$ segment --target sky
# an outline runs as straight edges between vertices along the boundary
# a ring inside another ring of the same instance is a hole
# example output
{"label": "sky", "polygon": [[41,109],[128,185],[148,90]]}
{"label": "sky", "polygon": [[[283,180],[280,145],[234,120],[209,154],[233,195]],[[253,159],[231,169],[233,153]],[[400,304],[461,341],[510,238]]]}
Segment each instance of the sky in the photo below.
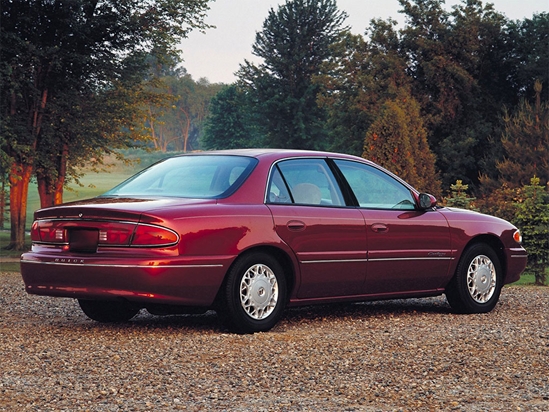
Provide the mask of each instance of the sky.
{"label": "sky", "polygon": [[[245,59],[257,63],[259,59],[251,54],[256,32],[260,31],[270,9],[276,9],[286,1],[266,0],[216,0],[211,3],[205,22],[216,27],[205,32],[193,32],[180,44],[184,59],[183,66],[194,79],[207,78],[210,83],[233,83],[236,79],[234,74]],[[356,34],[363,34],[370,21],[375,18],[386,19],[390,17],[403,25],[404,17],[399,11],[401,7],[398,0],[337,0],[338,8],[346,12],[349,16],[345,24],[351,27],[351,31]],[[549,0],[490,0],[482,4],[493,3],[496,10],[512,20],[521,20],[525,18],[531,18],[534,13],[549,11]],[[451,10],[452,6],[462,2],[458,0],[446,0],[446,9]]]}

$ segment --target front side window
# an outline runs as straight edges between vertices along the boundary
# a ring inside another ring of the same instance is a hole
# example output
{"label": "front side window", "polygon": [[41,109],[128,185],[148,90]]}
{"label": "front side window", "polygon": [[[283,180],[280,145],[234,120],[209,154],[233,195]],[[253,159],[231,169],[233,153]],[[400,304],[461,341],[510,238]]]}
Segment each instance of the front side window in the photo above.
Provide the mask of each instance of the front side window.
{"label": "front side window", "polygon": [[414,198],[410,190],[404,185],[393,177],[374,167],[362,163],[344,160],[335,160],[335,162],[350,186],[358,202],[360,207],[378,209],[400,209],[411,210],[415,209],[415,203]]}
{"label": "front side window", "polygon": [[257,159],[241,156],[215,155],[189,155],[169,158],[148,168],[107,192],[102,196],[163,196],[193,198],[218,198],[227,196],[235,191],[249,175],[257,163]]}
{"label": "front side window", "polygon": [[290,203],[308,205],[339,206],[344,205],[343,197],[331,170],[323,159],[293,159],[279,162],[273,169],[269,185],[269,197],[268,199],[270,203]]}

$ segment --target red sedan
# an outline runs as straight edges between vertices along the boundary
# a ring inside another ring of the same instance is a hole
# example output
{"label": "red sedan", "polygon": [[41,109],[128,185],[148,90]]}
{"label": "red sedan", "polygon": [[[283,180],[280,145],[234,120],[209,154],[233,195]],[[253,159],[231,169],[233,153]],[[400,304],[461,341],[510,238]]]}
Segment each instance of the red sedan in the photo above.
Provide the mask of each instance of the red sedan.
{"label": "red sedan", "polygon": [[504,220],[465,210],[437,207],[435,197],[419,192],[390,172],[369,161],[349,155],[319,152],[260,149],[198,153],[173,157],[153,165],[98,198],[37,210],[32,228],[32,250],[21,257],[21,270],[28,294],[76,298],[87,317],[102,322],[128,321],[143,308],[154,314],[190,313],[196,310],[215,309],[232,330],[247,333],[271,329],[287,306],[332,302],[445,295],[453,310],[463,313],[489,312],[497,304],[502,286],[518,280],[528,260],[517,228]]}

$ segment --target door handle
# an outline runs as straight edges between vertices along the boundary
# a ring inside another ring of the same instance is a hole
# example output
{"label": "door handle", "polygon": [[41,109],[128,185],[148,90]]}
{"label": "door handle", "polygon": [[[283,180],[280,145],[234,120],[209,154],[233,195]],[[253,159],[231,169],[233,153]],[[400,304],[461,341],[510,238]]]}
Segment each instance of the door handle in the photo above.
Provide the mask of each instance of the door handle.
{"label": "door handle", "polygon": [[299,231],[304,230],[306,226],[304,222],[297,220],[292,220],[287,223],[287,228],[292,231]]}
{"label": "door handle", "polygon": [[380,223],[375,223],[370,226],[372,231],[373,231],[377,233],[384,233],[388,232],[388,229],[387,225]]}

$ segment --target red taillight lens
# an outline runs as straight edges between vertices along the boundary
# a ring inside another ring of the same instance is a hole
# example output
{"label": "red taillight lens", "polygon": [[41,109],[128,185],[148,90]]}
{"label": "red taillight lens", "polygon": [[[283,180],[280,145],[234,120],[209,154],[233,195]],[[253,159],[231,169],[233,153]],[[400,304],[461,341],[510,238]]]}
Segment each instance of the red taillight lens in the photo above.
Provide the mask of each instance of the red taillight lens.
{"label": "red taillight lens", "polygon": [[519,230],[516,230],[513,235],[513,239],[518,243],[522,243],[522,236]]}
{"label": "red taillight lens", "polygon": [[175,244],[179,239],[178,235],[174,232],[168,229],[156,226],[140,224],[138,224],[133,237],[131,244],[133,246],[145,247],[150,246],[166,246]]}
{"label": "red taillight lens", "polygon": [[37,221],[34,221],[31,228],[31,240],[36,242],[41,241],[41,239],[39,229],[39,225]]}
{"label": "red taillight lens", "polygon": [[66,230],[62,227],[50,221],[35,221],[32,226],[31,231],[31,237],[32,241],[40,242],[53,243],[67,243],[67,234]]}
{"label": "red taillight lens", "polygon": [[130,240],[133,232],[135,228],[135,224],[107,224],[100,228],[99,233],[99,244],[102,245],[125,246],[129,245]]}

